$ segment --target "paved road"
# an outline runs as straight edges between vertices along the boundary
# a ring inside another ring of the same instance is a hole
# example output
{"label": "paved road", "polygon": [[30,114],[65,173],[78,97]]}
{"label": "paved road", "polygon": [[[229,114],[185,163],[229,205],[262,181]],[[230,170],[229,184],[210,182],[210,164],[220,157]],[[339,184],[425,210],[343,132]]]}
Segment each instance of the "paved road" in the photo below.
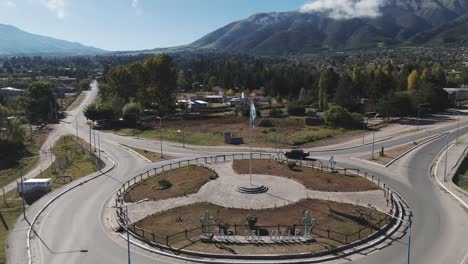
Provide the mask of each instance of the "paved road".
{"label": "paved road", "polygon": [[[101,133],[101,146],[106,156],[115,161],[116,167],[107,174],[66,194],[47,208],[36,226],[41,238],[54,253],[46,248],[36,236],[32,241],[33,263],[61,264],[66,263],[98,263],[107,264],[126,263],[125,241],[116,233],[112,232],[108,223],[106,209],[109,205],[112,196],[122,183],[134,175],[156,165],[147,162],[136,155],[120,147],[118,142],[157,151],[160,145],[156,142],[123,137],[111,134]],[[363,168],[381,178],[407,200],[414,214],[412,253],[411,257],[412,263],[451,263],[460,264],[468,249],[468,215],[455,201],[433,184],[428,173],[428,169],[435,156],[444,147],[445,139],[439,139],[416,150],[387,169],[351,159],[370,150],[370,145],[348,150],[313,153],[317,157],[327,159],[331,154],[335,155],[342,166]],[[369,263],[406,263],[407,236],[388,247],[367,256],[354,256],[349,259],[334,262]],[[26,263],[24,257],[25,253],[21,254],[26,234],[24,221],[20,220],[10,238],[9,263]],[[179,148],[177,144],[165,143],[163,148],[172,155],[184,158],[189,156],[212,155],[230,150],[218,149],[207,152]],[[133,263],[176,263],[175,260],[134,248],[132,255]],[[78,120],[78,132],[85,140],[90,132],[80,111],[81,107],[66,120],[68,132],[75,133],[74,118]],[[385,142],[378,146],[394,146],[420,138],[422,134],[407,136]],[[32,218],[44,202],[42,201],[29,208],[27,217]],[[83,105],[92,101],[97,92],[94,86]],[[427,133],[435,134],[455,128],[456,124]],[[85,248],[88,252],[75,252]],[[468,132],[468,128],[463,128],[463,133]],[[162,160],[161,164],[171,162]]]}

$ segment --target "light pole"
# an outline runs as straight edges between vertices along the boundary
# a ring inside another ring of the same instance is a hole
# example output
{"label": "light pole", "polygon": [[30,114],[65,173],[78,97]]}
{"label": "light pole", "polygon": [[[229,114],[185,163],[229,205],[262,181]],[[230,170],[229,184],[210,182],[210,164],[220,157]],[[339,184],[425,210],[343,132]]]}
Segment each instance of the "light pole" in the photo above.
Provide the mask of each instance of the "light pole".
{"label": "light pole", "polygon": [[447,182],[447,168],[448,152],[449,136],[449,134],[447,134],[446,137],[445,158],[444,175],[444,182]]}
{"label": "light pole", "polygon": [[157,116],[157,119],[159,119],[159,123],[160,135],[160,154],[162,160],[163,158],[163,150],[162,133],[162,119],[166,118],[164,117]]}
{"label": "light pole", "polygon": [[417,117],[417,130],[419,130],[420,115],[420,108],[421,104],[418,104]]}
{"label": "light pole", "polygon": [[458,118],[457,119],[457,126],[456,135],[456,139],[455,144],[458,144],[459,132],[460,116],[460,111],[457,111]]}
{"label": "light pole", "polygon": [[363,119],[363,137],[362,136],[363,143],[362,143],[364,146],[365,142],[365,137],[366,131],[365,131],[367,126],[366,126],[366,122],[367,124],[368,125],[368,116],[366,120],[367,122],[366,121],[365,123]]}
{"label": "light pole", "polygon": [[182,130],[178,130],[177,132],[182,134],[183,144],[183,148],[185,148],[185,127],[183,127]]}
{"label": "light pole", "polygon": [[373,131],[372,146],[372,151],[371,155],[373,161],[374,159],[375,143],[375,130],[376,130],[374,126]]}

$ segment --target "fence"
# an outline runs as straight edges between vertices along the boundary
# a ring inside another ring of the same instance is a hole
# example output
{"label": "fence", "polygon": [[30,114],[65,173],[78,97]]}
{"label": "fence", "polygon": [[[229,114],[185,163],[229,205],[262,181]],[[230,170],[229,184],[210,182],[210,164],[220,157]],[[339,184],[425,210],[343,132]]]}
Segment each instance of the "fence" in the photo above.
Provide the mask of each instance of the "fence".
{"label": "fence", "polygon": [[[170,163],[149,170],[136,176],[123,184],[117,193],[116,206],[123,205],[123,195],[134,185],[140,182],[159,175],[163,172],[191,165],[203,166],[210,169],[206,164],[216,162],[250,159],[250,154],[239,153],[237,154],[219,155],[215,156],[203,157]],[[357,231],[352,233],[344,233],[329,229],[323,229],[319,227],[314,227],[313,232],[313,236],[332,240],[343,245],[349,245],[355,243],[378,233],[389,229],[391,225],[395,221],[395,217],[386,216],[374,224],[370,223]],[[174,234],[163,236],[156,234],[151,231],[138,227],[134,223],[130,223],[129,230],[140,239],[147,242],[151,242],[158,246],[172,248],[171,245],[184,240],[191,242],[191,238],[198,236],[202,234],[203,226],[191,229],[186,229]],[[347,168],[339,168],[333,170],[343,172],[345,175],[349,173],[364,177],[376,183],[384,192],[387,202],[391,202],[392,212],[397,213],[396,202],[398,199],[392,191],[379,179],[359,169]],[[319,161],[295,161],[298,165],[327,172],[331,172],[331,167],[324,163]],[[252,159],[265,159],[274,160],[280,162],[286,162],[291,161],[286,159],[279,159],[270,153],[252,153]],[[276,226],[256,226],[256,228],[276,228],[278,232],[287,233],[287,229],[292,227],[278,225]],[[242,234],[242,230],[246,230],[247,225],[232,225],[234,235],[238,235]],[[120,206],[116,213],[120,223],[124,223],[124,215]],[[293,229],[304,225],[293,225]],[[219,231],[220,226],[216,227]]]}

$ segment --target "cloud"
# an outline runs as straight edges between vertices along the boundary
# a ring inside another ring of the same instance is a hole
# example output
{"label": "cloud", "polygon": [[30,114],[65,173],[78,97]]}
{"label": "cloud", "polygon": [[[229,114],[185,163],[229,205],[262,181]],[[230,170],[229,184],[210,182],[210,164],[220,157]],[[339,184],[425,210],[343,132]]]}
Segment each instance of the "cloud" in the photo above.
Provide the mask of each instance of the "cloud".
{"label": "cloud", "polygon": [[143,11],[140,5],[140,1],[138,0],[132,0],[131,5],[132,7],[135,11],[137,15],[142,15]]}
{"label": "cloud", "polygon": [[65,16],[65,0],[47,0],[44,2],[47,8],[52,12],[56,14],[59,19],[63,19]]}
{"label": "cloud", "polygon": [[383,0],[317,0],[305,4],[300,8],[300,12],[309,13],[315,12],[319,12],[327,14],[330,18],[337,19],[366,18],[373,18],[377,17],[381,15],[380,11],[380,7],[383,3]]}

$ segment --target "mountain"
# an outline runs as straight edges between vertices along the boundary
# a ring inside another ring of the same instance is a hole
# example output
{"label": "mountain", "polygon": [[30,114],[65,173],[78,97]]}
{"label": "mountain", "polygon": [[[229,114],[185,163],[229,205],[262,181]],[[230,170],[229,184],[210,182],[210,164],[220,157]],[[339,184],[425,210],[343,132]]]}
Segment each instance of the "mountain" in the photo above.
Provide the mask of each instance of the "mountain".
{"label": "mountain", "polygon": [[211,49],[226,52],[252,53],[266,55],[279,55],[312,53],[328,49],[354,49],[416,45],[441,45],[466,44],[468,39],[468,0],[384,0],[384,4],[379,9],[381,15],[374,18],[358,17],[346,19],[335,19],[323,12],[289,12],[256,14],[246,19],[232,23],[211,33],[188,45],[187,48],[200,50]]}
{"label": "mountain", "polygon": [[95,54],[104,52],[103,50],[83,45],[79,43],[66,41],[44,36],[32,34],[21,30],[16,27],[9,25],[0,24],[0,55],[31,55],[35,54],[50,55],[74,55]]}

